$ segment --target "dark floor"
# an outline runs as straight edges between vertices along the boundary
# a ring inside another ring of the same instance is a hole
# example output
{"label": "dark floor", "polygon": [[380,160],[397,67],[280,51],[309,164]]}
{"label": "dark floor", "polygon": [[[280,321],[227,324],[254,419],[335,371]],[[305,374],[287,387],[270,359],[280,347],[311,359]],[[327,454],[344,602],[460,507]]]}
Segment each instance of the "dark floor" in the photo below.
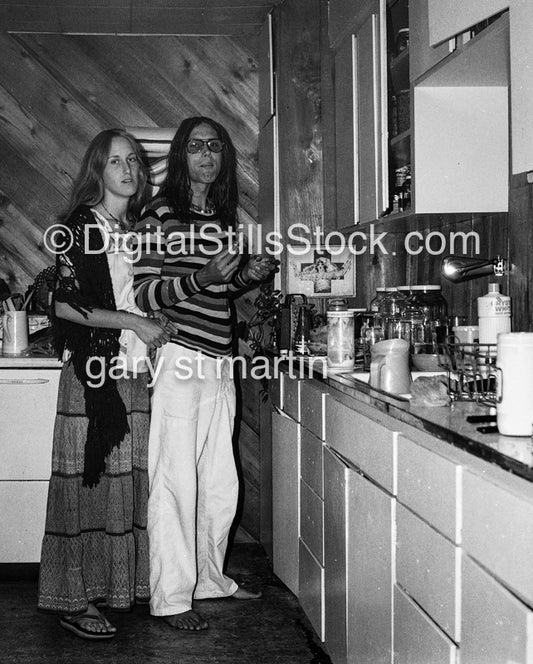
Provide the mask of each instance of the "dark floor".
{"label": "dark floor", "polygon": [[197,601],[197,607],[210,623],[208,631],[192,633],[173,630],[161,620],[149,616],[148,606],[138,606],[130,613],[107,613],[120,632],[111,642],[86,642],[58,626],[57,617],[36,612],[36,580],[0,581],[0,663],[5,664],[98,664],[102,663],[127,664],[329,664],[330,660],[321,648],[320,643],[293,595],[273,573],[262,547],[253,543],[238,543],[233,545],[229,561],[228,573],[239,582],[244,582],[250,587],[259,587],[264,591],[262,600],[248,601],[226,599]]}

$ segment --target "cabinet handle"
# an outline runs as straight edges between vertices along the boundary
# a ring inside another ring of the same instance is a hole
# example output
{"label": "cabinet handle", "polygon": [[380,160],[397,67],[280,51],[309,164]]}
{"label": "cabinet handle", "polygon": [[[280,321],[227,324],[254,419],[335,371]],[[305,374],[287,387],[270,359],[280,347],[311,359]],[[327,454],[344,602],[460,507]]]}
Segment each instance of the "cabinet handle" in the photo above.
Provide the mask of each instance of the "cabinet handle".
{"label": "cabinet handle", "polygon": [[0,378],[0,385],[17,385],[40,384],[46,384],[50,382],[49,379],[40,378],[30,379],[20,379],[14,378],[10,379],[4,378]]}

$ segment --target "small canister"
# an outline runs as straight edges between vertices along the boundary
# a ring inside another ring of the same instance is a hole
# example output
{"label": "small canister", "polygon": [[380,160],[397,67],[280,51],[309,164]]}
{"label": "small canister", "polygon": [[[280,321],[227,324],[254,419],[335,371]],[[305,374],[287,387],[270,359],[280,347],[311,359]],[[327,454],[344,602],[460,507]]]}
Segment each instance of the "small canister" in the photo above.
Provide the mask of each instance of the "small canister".
{"label": "small canister", "polygon": [[329,302],[329,308],[327,312],[328,331],[327,340],[327,363],[329,368],[349,370],[353,368],[355,359],[354,336],[354,312],[347,310],[346,301],[341,299],[336,299]]}

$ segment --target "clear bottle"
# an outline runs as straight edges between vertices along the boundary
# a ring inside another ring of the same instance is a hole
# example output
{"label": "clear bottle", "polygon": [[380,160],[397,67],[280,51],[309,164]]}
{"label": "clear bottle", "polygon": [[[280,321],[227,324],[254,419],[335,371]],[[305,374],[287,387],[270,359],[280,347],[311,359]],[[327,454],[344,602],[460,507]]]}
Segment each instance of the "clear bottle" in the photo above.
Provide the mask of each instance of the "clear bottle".
{"label": "clear bottle", "polygon": [[339,299],[334,299],[329,302],[327,314],[328,327],[327,342],[327,363],[329,368],[348,370],[353,369],[355,360],[354,333],[354,312],[348,311],[345,300]]}
{"label": "clear bottle", "polygon": [[442,294],[441,286],[434,284],[427,284],[425,285],[417,285],[411,287],[412,293],[408,300],[408,303],[422,310],[424,317],[425,339],[425,343],[443,343],[445,339],[447,331],[447,303]]}
{"label": "clear bottle", "polygon": [[404,308],[399,324],[400,337],[409,342],[411,353],[418,352],[425,346],[425,339],[424,314],[422,309],[408,303]]}
{"label": "clear bottle", "polygon": [[479,332],[479,344],[497,344],[497,334],[511,332],[511,298],[500,293],[500,284],[496,283],[489,283],[489,290],[487,294],[478,298],[477,300]]}

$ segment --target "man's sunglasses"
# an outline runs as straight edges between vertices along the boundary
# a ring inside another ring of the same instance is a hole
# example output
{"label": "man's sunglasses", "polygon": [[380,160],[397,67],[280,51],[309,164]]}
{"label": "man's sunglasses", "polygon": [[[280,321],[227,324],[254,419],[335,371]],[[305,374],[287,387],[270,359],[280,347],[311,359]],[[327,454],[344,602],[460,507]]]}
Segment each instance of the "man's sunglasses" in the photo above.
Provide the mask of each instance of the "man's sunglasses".
{"label": "man's sunglasses", "polygon": [[188,153],[192,154],[196,154],[202,151],[205,145],[206,145],[211,152],[215,153],[219,153],[223,150],[224,144],[220,139],[210,139],[206,140],[200,139],[190,139],[187,143],[186,148]]}

